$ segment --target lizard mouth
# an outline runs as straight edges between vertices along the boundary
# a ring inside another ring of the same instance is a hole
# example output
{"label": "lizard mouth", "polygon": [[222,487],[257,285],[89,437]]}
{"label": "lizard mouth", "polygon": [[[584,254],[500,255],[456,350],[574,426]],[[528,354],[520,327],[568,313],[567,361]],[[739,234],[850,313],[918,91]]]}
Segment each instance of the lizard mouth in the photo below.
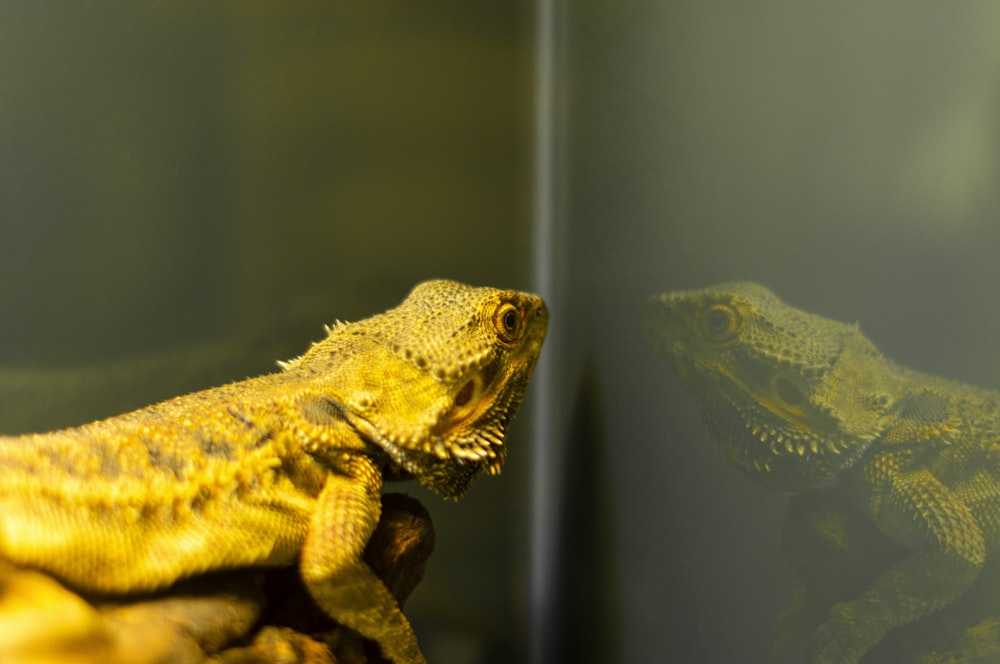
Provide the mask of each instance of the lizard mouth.
{"label": "lizard mouth", "polygon": [[809,390],[792,366],[750,352],[719,328],[719,343],[708,343],[680,300],[661,294],[647,301],[642,314],[647,334],[696,403],[703,419],[729,461],[762,484],[776,490],[795,491],[822,483],[852,462],[854,442],[850,437],[839,435],[836,420],[827,412],[812,406],[807,395]]}
{"label": "lizard mouth", "polygon": [[491,475],[499,474],[506,458],[506,433],[527,383],[523,376],[530,372],[530,368],[519,368],[507,374],[499,374],[495,368],[469,379],[456,396],[454,409],[440,423],[435,434],[434,454],[440,459],[452,458],[462,463],[479,464]]}
{"label": "lizard mouth", "polygon": [[672,365],[681,382],[694,399],[703,419],[728,461],[769,488],[792,492],[821,484],[851,462],[853,441],[848,437],[837,435],[836,424],[828,414],[810,410],[803,394],[777,370],[731,360],[732,364],[688,351],[681,342],[670,343]]}
{"label": "lizard mouth", "polygon": [[852,442],[849,438],[837,435],[836,431],[821,431],[805,427],[799,422],[775,416],[774,406],[730,384],[727,389],[719,389],[723,381],[716,381],[715,387],[702,387],[694,391],[702,417],[730,463],[768,488],[788,492],[794,492],[821,484],[852,462]]}

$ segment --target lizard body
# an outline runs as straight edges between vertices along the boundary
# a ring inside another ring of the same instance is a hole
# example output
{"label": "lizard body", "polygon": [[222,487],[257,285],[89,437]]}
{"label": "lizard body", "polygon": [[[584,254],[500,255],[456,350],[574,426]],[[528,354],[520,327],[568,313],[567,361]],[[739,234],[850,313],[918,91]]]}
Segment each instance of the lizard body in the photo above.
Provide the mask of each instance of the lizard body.
{"label": "lizard body", "polygon": [[1000,394],[900,367],[885,358],[857,328],[789,307],[760,285],[749,283],[729,283],[705,290],[662,294],[647,301],[642,317],[650,337],[692,395],[727,458],[748,476],[772,489],[803,495],[816,488],[841,495],[905,553],[877,573],[858,596],[833,604],[813,635],[813,663],[856,663],[891,631],[951,605],[975,583],[986,563],[1000,552]]}
{"label": "lizard body", "polygon": [[505,457],[505,434],[530,378],[544,338],[548,315],[541,299],[531,294],[434,281],[418,285],[396,309],[352,324],[338,323],[302,356],[282,365],[283,371],[172,399],[134,412],[63,431],[0,438],[0,557],[51,573],[77,589],[93,593],[125,594],[157,590],[186,577],[213,570],[290,564],[298,558],[304,582],[319,606],[335,620],[378,642],[384,655],[398,664],[423,662],[414,634],[392,595],[360,557],[379,520],[383,481],[413,478],[446,498],[459,498],[480,472],[499,473]]}

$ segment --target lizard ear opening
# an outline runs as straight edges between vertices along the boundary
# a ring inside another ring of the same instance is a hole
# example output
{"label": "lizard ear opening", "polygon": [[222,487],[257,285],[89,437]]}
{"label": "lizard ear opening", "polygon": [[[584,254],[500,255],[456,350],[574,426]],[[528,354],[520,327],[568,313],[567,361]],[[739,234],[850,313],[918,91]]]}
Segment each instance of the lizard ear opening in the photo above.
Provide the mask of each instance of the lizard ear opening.
{"label": "lizard ear opening", "polygon": [[471,379],[465,384],[456,397],[454,404],[457,409],[469,403],[475,391],[475,380]]}
{"label": "lizard ear opening", "polygon": [[788,406],[793,407],[799,407],[804,405],[807,400],[805,393],[794,383],[780,374],[776,374],[772,381],[772,390],[777,397]]}
{"label": "lizard ear opening", "polygon": [[439,432],[443,433],[470,417],[478,408],[483,396],[482,382],[480,376],[473,376],[465,383],[455,396],[450,412],[446,413],[438,428]]}

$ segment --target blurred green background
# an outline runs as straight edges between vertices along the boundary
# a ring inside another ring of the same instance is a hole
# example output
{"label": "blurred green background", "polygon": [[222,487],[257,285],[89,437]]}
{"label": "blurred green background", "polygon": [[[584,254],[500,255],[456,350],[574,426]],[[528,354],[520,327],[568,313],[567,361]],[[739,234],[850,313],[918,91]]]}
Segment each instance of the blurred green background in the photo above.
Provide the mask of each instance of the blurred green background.
{"label": "blurred green background", "polygon": [[[728,280],[759,280],[792,306],[859,326],[889,358],[908,367],[996,389],[1000,380],[1000,4],[919,0],[835,3],[770,0],[760,2],[585,0],[565,4],[567,118],[565,208],[568,311],[562,326],[577,331],[563,384],[576,385],[591,372],[598,377],[599,401],[587,409],[592,425],[576,424],[598,439],[602,472],[591,484],[606,487],[609,519],[587,542],[614,542],[595,579],[614,578],[615,662],[768,662],[774,616],[795,598],[796,583],[782,556],[779,540],[786,497],[763,490],[728,465],[684,392],[644,339],[637,319],[640,302],[656,292],[704,287]],[[548,340],[547,353],[563,347],[558,334]],[[567,543],[566,559],[582,547]]]}

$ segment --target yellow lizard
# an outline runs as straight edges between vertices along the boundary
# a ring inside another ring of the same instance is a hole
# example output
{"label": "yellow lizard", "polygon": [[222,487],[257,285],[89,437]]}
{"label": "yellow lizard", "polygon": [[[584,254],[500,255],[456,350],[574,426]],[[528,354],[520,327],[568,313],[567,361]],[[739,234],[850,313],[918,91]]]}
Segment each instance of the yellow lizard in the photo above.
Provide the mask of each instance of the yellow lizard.
{"label": "yellow lizard", "polygon": [[49,573],[81,592],[125,595],[162,589],[181,579],[214,570],[288,565],[298,560],[305,585],[319,606],[338,622],[379,643],[383,655],[397,664],[425,662],[410,626],[390,592],[361,559],[365,546],[379,521],[383,481],[414,478],[445,498],[458,499],[481,472],[499,473],[506,455],[506,431],[528,384],[545,336],[548,312],[537,295],[432,280],[418,285],[396,309],[355,323],[337,323],[301,357],[282,364],[283,371],[176,398],[128,414],[57,432],[0,438],[0,558]]}

